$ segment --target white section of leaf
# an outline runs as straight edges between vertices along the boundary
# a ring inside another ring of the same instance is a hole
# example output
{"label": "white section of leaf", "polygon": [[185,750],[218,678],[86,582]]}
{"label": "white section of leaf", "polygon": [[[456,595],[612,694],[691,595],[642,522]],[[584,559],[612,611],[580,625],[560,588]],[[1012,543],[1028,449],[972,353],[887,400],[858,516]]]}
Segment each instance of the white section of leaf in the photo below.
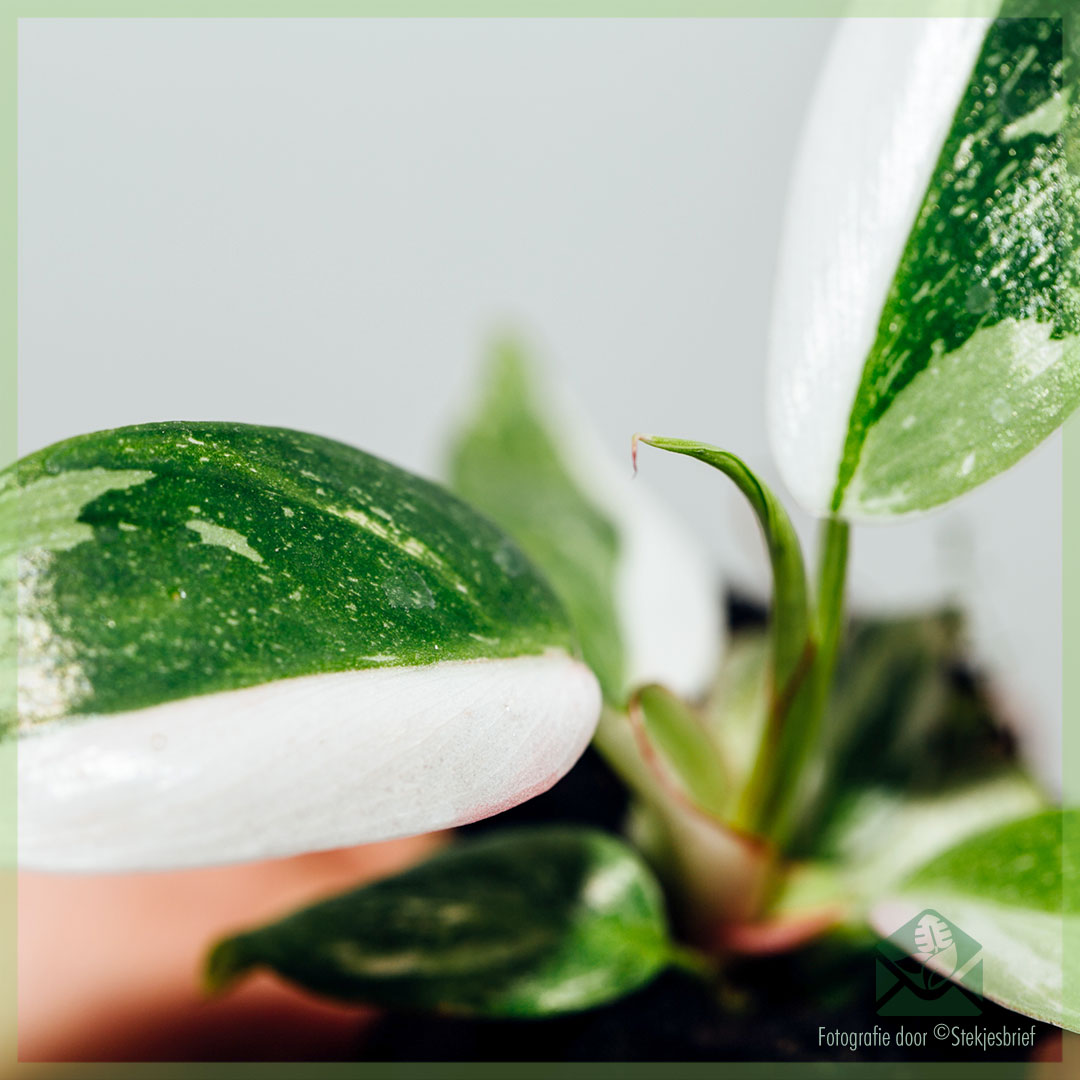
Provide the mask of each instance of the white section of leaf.
{"label": "white section of leaf", "polygon": [[853,401],[887,293],[937,158],[989,24],[986,18],[848,19],[840,28],[811,109],[791,186],[773,312],[768,393],[768,423],[774,451],[787,486],[806,509],[819,514],[829,510]]}
{"label": "white section of leaf", "polygon": [[95,467],[86,469],[70,469],[54,475],[45,475],[24,486],[11,484],[0,495],[0,551],[24,550],[38,545],[51,551],[68,550],[94,537],[93,527],[80,519],[83,508],[108,491],[129,489],[150,480],[156,474],[145,470],[120,470]]}
{"label": "white section of leaf", "polygon": [[1071,94],[1070,89],[1053,95],[1027,114],[1005,126],[1000,133],[1003,141],[1010,142],[1017,141],[1033,133],[1048,135],[1058,132],[1066,121]]}
{"label": "white section of leaf", "polygon": [[26,867],[65,871],[143,870],[237,862],[376,841],[450,827],[500,812],[547,789],[570,768],[587,746],[600,712],[600,692],[593,674],[582,664],[558,651],[540,656],[458,662],[301,677],[230,692],[191,698],[133,712],[76,719],[24,737],[18,745],[19,860]]}
{"label": "white section of leaf", "polygon": [[262,556],[248,542],[247,537],[235,530],[200,519],[192,519],[185,523],[186,527],[198,533],[203,543],[223,547],[258,564],[263,562]]}
{"label": "white section of leaf", "polygon": [[[5,558],[2,573],[9,574],[7,567],[13,561],[16,568],[17,605],[14,611],[1,613],[6,621],[15,625],[17,646],[16,715],[24,727],[65,714],[90,690],[90,685],[69,641],[64,634],[56,632],[56,616],[52,590],[53,578],[47,569],[55,554],[44,548],[32,548],[24,555]],[[19,611],[36,613],[31,615],[18,615]]]}

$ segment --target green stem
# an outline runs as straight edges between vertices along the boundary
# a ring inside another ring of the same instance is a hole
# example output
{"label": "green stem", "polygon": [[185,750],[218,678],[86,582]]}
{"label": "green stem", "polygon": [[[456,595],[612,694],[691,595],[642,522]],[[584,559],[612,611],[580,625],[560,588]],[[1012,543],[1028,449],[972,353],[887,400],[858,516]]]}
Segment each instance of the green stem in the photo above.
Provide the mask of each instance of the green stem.
{"label": "green stem", "polygon": [[839,518],[828,518],[823,523],[823,540],[819,572],[816,602],[816,621],[819,638],[819,658],[827,656],[830,681],[842,633],[846,576],[849,542],[849,525]]}
{"label": "green stem", "polygon": [[768,796],[764,801],[764,816],[758,825],[782,848],[789,843],[795,830],[806,769],[814,755],[818,752],[844,625],[844,602],[850,527],[838,518],[829,518],[822,524],[822,541],[814,619],[816,650],[808,676],[788,714]]}

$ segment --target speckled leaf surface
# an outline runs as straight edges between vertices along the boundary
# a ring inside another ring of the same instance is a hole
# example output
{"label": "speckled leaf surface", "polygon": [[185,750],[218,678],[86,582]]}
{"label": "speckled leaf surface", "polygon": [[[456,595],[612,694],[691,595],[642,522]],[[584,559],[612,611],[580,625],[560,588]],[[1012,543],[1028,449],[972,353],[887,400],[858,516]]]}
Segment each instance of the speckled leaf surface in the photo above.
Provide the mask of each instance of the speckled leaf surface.
{"label": "speckled leaf surface", "polygon": [[[817,255],[800,250],[797,236],[777,315],[790,323],[778,331],[774,360],[772,429],[789,486],[812,510],[861,519],[928,509],[956,497],[1012,465],[1054,431],[1080,402],[1080,200],[1076,152],[1080,115],[1076,62],[1066,62],[1061,18],[1024,16],[1036,8],[1029,2],[1009,2],[970,48],[979,20],[920,20],[895,29],[871,19],[846,29],[832,62],[841,73],[818,101],[819,124],[834,123],[847,162],[837,174],[833,249]],[[895,237],[904,239],[887,278],[878,263],[887,256]],[[939,118],[947,123],[933,156],[925,151]],[[820,186],[830,174],[828,161],[810,160]],[[804,156],[830,152],[809,140]],[[869,117],[860,97],[874,103],[877,113]],[[814,241],[823,250],[831,244],[824,234]],[[793,217],[789,231],[807,230]],[[799,323],[798,307],[811,312]]]}
{"label": "speckled leaf surface", "polygon": [[833,507],[892,512],[925,508],[948,500],[1006,468],[1054,430],[1080,401],[1080,186],[1067,161],[1066,125],[1076,125],[1080,107],[1072,71],[1065,83],[1061,19],[1000,19],[990,30],[891,287],[853,408]]}
{"label": "speckled leaf surface", "polygon": [[1078,863],[1080,856],[1080,810],[1050,810],[985,830],[942,853],[911,874],[893,898],[875,907],[872,921],[878,932],[889,936],[911,916],[927,908],[940,913],[982,944],[983,992],[989,998],[1018,1012],[1074,1030],[1080,1029],[1080,1001],[1073,980],[1064,978],[1065,958],[1080,942],[1080,907]]}
{"label": "speckled leaf surface", "polygon": [[266,967],[316,993],[347,1001],[496,1017],[539,1017],[589,1008],[637,989],[675,959],[660,890],[651,872],[633,850],[615,838],[590,829],[553,827],[507,832],[460,843],[405,873],[306,908],[276,923],[217,944],[207,962],[207,979],[212,988],[221,986],[251,968]]}
{"label": "speckled leaf surface", "polygon": [[506,658],[574,647],[567,619],[552,591],[511,540],[455,497],[424,480],[342,443],[294,431],[220,423],[161,423],[84,435],[34,453],[0,475],[0,542],[8,609],[16,591],[19,619],[19,728],[32,729],[69,715],[112,713],[296,676],[481,658]]}

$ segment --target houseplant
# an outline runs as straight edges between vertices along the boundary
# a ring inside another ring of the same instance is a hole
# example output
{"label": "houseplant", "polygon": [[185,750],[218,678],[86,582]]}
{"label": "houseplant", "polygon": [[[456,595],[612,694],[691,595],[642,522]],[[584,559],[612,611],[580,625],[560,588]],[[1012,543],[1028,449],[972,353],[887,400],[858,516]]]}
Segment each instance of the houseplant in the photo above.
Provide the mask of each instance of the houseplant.
{"label": "houseplant", "polygon": [[[835,147],[813,137],[798,178],[780,286],[770,400],[774,445],[789,488],[825,521],[822,565],[814,588],[782,503],[738,457],[704,444],[649,436],[644,443],[704,460],[734,480],[759,517],[775,578],[770,636],[732,655],[706,724],[697,710],[715,634],[708,587],[665,581],[685,565],[664,543],[638,581],[666,584],[660,608],[620,607],[618,588],[638,532],[573,472],[589,454],[539,408],[520,360],[502,357],[484,410],[458,442],[454,487],[498,524],[398,469],[310,435],[229,425],[158,425],[85,436],[35,454],[8,473],[10,597],[20,611],[21,711],[7,723],[21,737],[24,856],[58,868],[174,865],[277,854],[457,824],[528,796],[562,774],[581,750],[605,699],[596,743],[635,795],[627,843],[592,831],[562,828],[464,843],[400,877],[219,944],[208,963],[214,985],[263,963],[317,990],[351,998],[496,1016],[541,1016],[590,1007],[636,989],[671,964],[713,979],[716,957],[786,951],[861,921],[890,934],[903,911],[946,906],[1003,964],[987,996],[1052,1023],[1076,1026],[1076,1007],[1060,989],[1061,840],[1071,827],[1009,761],[994,755],[975,700],[933,680],[955,644],[947,617],[908,627],[870,627],[844,645],[843,593],[849,521],[930,509],[1004,470],[1061,423],[1077,402],[1076,187],[1069,170],[1077,112],[1058,19],[916,23],[882,37],[855,23],[844,32],[815,113],[836,128],[835,108],[850,101],[854,60],[871,54],[878,63],[858,107],[888,109]],[[883,720],[865,697],[894,666],[925,676],[936,706],[894,710],[879,769],[852,770],[857,748]],[[651,668],[629,644],[644,627],[674,646]],[[934,769],[903,754],[931,739]],[[657,873],[683,941],[672,936]],[[918,797],[928,770],[943,790]]]}

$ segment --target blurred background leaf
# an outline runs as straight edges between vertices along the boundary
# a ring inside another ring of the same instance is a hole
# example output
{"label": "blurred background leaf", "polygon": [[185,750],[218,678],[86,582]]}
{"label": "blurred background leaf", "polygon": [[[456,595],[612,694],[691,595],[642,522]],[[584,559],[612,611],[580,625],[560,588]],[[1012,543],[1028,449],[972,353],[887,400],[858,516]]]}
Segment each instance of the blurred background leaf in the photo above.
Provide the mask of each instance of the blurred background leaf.
{"label": "blurred background leaf", "polygon": [[466,500],[489,515],[511,535],[553,583],[578,630],[585,658],[597,675],[608,699],[618,699],[624,683],[625,655],[615,603],[616,565],[619,553],[619,539],[614,522],[582,491],[563,463],[561,450],[540,417],[524,356],[515,345],[504,341],[494,351],[481,403],[468,427],[460,433],[451,455],[450,474],[453,488]]}
{"label": "blurred background leaf", "polygon": [[622,462],[593,431],[590,421],[553,387],[551,394],[520,347],[505,341],[495,348],[483,382],[478,406],[454,439],[449,461],[450,486],[509,533],[551,581],[575,623],[586,661],[594,668],[609,703],[621,707],[635,688],[653,681],[689,698],[703,694],[714,673],[723,645],[722,607],[717,573],[698,541],[640,481],[632,478],[629,439]]}

